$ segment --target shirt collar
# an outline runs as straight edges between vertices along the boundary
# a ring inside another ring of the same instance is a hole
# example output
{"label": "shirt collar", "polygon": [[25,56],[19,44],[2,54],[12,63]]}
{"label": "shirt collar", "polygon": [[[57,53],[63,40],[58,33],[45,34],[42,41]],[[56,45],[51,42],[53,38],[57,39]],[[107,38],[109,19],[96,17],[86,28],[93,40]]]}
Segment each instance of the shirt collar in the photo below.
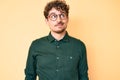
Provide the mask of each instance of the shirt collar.
{"label": "shirt collar", "polygon": [[[68,42],[69,40],[69,36],[67,31],[65,35],[66,36],[62,37],[64,38],[59,41]],[[56,39],[51,35],[51,31],[48,36],[48,41],[51,42],[55,41]]]}

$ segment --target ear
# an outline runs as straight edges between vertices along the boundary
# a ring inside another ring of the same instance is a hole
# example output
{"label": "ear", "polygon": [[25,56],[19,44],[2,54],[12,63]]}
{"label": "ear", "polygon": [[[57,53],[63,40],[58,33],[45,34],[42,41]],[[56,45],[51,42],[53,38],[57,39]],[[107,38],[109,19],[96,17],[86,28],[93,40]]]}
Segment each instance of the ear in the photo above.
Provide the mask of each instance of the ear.
{"label": "ear", "polygon": [[45,19],[46,24],[48,24],[48,19]]}
{"label": "ear", "polygon": [[67,24],[69,21],[69,16],[67,19]]}

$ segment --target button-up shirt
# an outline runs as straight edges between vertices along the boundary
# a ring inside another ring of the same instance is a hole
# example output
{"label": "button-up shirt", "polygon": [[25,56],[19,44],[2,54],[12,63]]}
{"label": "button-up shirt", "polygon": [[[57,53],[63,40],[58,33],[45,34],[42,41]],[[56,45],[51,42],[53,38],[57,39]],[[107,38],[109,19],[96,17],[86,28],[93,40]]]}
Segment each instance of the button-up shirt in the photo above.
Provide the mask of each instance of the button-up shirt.
{"label": "button-up shirt", "polygon": [[55,39],[50,33],[49,35],[33,41],[30,47],[28,56],[25,71],[25,80],[36,80],[36,76],[40,77],[39,78],[39,80],[88,80],[88,67],[87,62],[86,49],[84,43],[80,40],[72,37],[68,35],[68,33],[67,32],[63,39],[59,40],[60,41],[55,40]]}

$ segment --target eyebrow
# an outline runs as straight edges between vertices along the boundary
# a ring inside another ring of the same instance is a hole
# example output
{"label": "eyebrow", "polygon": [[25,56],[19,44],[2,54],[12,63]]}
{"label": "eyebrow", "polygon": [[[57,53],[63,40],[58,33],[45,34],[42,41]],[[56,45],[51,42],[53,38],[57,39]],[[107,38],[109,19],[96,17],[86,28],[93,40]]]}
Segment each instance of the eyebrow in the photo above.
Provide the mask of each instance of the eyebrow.
{"label": "eyebrow", "polygon": [[[49,15],[53,14],[57,14],[54,12],[50,13]],[[63,13],[65,14],[65,12],[61,12],[60,14],[64,14]]]}

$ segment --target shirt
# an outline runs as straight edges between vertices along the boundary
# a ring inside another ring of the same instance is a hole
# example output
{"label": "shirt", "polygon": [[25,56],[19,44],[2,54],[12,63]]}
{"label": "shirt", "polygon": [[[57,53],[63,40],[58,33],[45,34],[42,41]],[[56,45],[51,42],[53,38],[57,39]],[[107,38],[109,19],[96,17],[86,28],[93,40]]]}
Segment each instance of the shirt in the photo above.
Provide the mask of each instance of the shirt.
{"label": "shirt", "polygon": [[86,48],[84,43],[80,40],[72,37],[68,35],[68,33],[67,32],[63,39],[59,40],[60,41],[55,40],[55,39],[50,33],[49,35],[35,40],[32,43],[30,47],[26,64],[25,73],[25,80],[36,80],[36,76],[40,77],[39,78],[39,80],[88,80],[88,67],[87,63]]}

